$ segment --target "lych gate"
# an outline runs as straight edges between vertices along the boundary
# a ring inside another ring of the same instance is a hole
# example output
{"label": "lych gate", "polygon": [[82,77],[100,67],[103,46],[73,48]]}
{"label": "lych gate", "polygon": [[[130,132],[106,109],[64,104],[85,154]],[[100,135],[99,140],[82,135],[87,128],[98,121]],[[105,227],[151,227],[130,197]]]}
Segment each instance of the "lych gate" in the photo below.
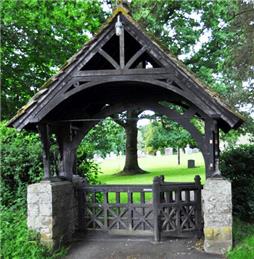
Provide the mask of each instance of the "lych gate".
{"label": "lych gate", "polygon": [[[59,73],[50,79],[22,110],[10,121],[9,125],[18,129],[25,129],[39,132],[43,146],[43,159],[45,175],[45,181],[41,183],[50,186],[48,192],[55,196],[53,189],[68,185],[65,190],[71,190],[71,181],[76,187],[78,182],[75,176],[75,160],[77,147],[90,129],[103,119],[114,114],[129,110],[152,110],[177,122],[191,133],[203,155],[206,167],[206,177],[214,180],[207,183],[210,188],[204,190],[204,200],[205,230],[217,228],[221,231],[226,225],[230,230],[231,222],[210,224],[206,217],[206,213],[212,215],[211,211],[206,211],[206,203],[210,199],[210,195],[216,195],[216,189],[212,185],[221,186],[225,181],[225,186],[219,189],[217,193],[229,190],[227,181],[222,180],[218,166],[219,158],[219,128],[226,132],[241,125],[242,119],[228,108],[221,100],[193,75],[186,68],[183,64],[162,49],[159,45],[152,41],[130,16],[124,7],[119,6],[102,30],[75,55],[69,60]],[[88,227],[108,229],[113,228],[135,230],[146,230],[148,226],[158,240],[158,230],[169,230],[176,226],[175,230],[179,235],[182,229],[201,231],[201,187],[197,177],[195,183],[177,184],[164,183],[161,178],[157,178],[152,186],[110,186],[89,186],[77,187],[84,191],[91,199],[85,203],[86,215],[80,208],[71,216],[78,213],[80,222],[84,221]],[[67,181],[58,183],[51,181],[52,176],[49,152],[51,134],[55,134],[59,148],[60,158],[59,176]],[[144,195],[151,189],[155,190],[153,200],[152,217]],[[133,192],[139,192],[140,198],[140,206],[133,207],[132,196]],[[120,192],[127,192],[129,206],[122,205],[120,198]],[[205,233],[208,252],[218,240],[209,239]],[[232,240],[230,235],[219,242],[225,244],[222,250],[230,245]],[[39,222],[40,227],[36,227],[36,223],[30,221],[29,226],[41,232],[46,231]],[[202,132],[192,123],[193,119],[199,120],[204,127]],[[115,193],[114,206],[108,202],[108,195],[111,191]],[[96,193],[102,193],[103,205],[98,207]],[[218,199],[231,201],[231,194],[220,195]],[[58,241],[59,237],[54,237],[53,228],[47,238]],[[33,194],[37,189],[31,186],[28,196]],[[53,212],[46,216],[56,217]],[[192,190],[196,195],[189,195]],[[74,230],[74,225],[72,230],[68,230],[71,234]],[[28,202],[31,209],[33,203]],[[68,201],[64,206],[68,207]],[[58,195],[56,200],[61,199]],[[175,106],[180,107],[180,111]]]}

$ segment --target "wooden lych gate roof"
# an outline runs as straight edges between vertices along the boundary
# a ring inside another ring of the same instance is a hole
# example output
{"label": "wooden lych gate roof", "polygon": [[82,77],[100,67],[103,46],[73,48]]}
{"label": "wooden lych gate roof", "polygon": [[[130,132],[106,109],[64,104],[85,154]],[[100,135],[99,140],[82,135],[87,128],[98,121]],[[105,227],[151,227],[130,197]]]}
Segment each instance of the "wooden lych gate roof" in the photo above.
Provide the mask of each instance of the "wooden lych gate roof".
{"label": "wooden lych gate roof", "polygon": [[[112,16],[98,34],[89,42],[63,66],[59,73],[47,81],[41,89],[17,114],[9,123],[10,126],[20,129],[36,130],[36,125],[45,122],[49,123],[59,121],[81,121],[101,115],[103,111],[107,109],[103,116],[110,115],[110,113],[121,111],[125,108],[141,102],[146,104],[142,106],[148,108],[150,102],[166,101],[180,105],[185,108],[188,113],[196,114],[202,118],[208,117],[217,121],[219,127],[226,132],[231,129],[239,127],[243,121],[240,115],[233,111],[213,92],[192,74],[184,65],[147,36],[145,32],[135,22],[124,7],[120,6],[114,12]],[[116,35],[116,24],[118,20],[124,26],[121,35]]]}

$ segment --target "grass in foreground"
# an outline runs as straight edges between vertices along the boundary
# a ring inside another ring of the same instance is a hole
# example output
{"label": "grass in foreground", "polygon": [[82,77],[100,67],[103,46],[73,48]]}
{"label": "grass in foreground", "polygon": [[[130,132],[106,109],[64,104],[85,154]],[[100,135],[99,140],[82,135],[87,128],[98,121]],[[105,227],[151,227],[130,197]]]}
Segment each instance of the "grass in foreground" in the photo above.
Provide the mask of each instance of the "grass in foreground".
{"label": "grass in foreground", "polygon": [[234,248],[229,252],[228,251],[227,257],[230,259],[253,259],[254,257],[254,224],[249,223],[238,220],[240,219],[234,218],[233,227]]}
{"label": "grass in foreground", "polygon": [[1,220],[0,223],[0,237],[1,241],[0,258],[9,259],[46,259],[46,258],[51,259],[61,258],[67,254],[67,249],[63,248],[58,251],[52,251],[43,246],[39,242],[39,236],[34,232],[28,230],[27,226],[27,222],[26,213],[25,209],[18,208],[14,209],[10,208],[1,208],[0,215]]}
{"label": "grass in foreground", "polygon": [[[193,182],[195,175],[200,175],[203,184],[205,180],[205,170],[203,158],[201,153],[189,154],[191,155],[183,154],[181,156],[181,165],[177,165],[177,157],[176,155],[156,157],[157,156],[151,156],[139,159],[139,164],[142,169],[148,172],[147,174],[134,175],[130,176],[120,176],[115,174],[123,169],[124,163],[124,157],[120,158],[112,159],[106,159],[100,163],[102,174],[99,175],[99,179],[101,183],[108,184],[152,184],[154,176],[164,175],[166,181],[183,182]],[[196,168],[187,168],[187,159],[195,159]]]}

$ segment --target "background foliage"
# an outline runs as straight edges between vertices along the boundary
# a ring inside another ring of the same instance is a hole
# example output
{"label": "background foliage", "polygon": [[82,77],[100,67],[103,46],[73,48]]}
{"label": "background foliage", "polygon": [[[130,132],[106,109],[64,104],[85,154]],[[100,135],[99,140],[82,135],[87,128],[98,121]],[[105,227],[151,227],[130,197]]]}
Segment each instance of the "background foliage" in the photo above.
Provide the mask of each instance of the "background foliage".
{"label": "background foliage", "polygon": [[27,185],[39,181],[42,177],[43,173],[42,164],[41,145],[38,136],[24,131],[19,132],[15,129],[7,128],[3,122],[0,125],[1,153],[1,201],[2,205],[9,206],[20,201],[26,200],[26,189]]}
{"label": "background foliage", "polygon": [[148,152],[154,153],[158,150],[164,152],[164,148],[170,147],[175,148],[185,148],[188,143],[194,147],[196,146],[195,140],[190,136],[192,135],[177,123],[166,118],[161,118],[160,120],[154,121],[146,126],[146,127],[143,131],[145,143],[145,147]]}
{"label": "background foliage", "polygon": [[111,152],[115,152],[113,153],[117,154],[120,152],[124,153],[125,149],[125,133],[123,128],[116,123],[110,118],[106,118],[106,119],[97,124],[94,128],[91,129],[85,137],[82,143],[83,146],[86,147],[86,153],[89,158],[92,158],[94,154],[94,151],[96,151],[96,154],[101,155],[99,156],[104,157]]}
{"label": "background foliage", "polygon": [[221,157],[220,168],[223,175],[232,181],[232,193],[233,209],[233,213],[241,219],[254,222],[254,162],[254,145],[240,145],[242,146],[232,148],[222,153]]}

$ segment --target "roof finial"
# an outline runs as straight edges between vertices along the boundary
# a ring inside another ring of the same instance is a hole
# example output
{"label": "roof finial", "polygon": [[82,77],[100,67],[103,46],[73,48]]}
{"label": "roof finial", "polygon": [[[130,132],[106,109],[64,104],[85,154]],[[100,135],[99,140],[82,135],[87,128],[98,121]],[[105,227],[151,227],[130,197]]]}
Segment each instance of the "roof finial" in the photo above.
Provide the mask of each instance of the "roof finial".
{"label": "roof finial", "polygon": [[122,6],[126,8],[128,8],[128,4],[129,4],[128,0],[117,0],[117,6]]}

